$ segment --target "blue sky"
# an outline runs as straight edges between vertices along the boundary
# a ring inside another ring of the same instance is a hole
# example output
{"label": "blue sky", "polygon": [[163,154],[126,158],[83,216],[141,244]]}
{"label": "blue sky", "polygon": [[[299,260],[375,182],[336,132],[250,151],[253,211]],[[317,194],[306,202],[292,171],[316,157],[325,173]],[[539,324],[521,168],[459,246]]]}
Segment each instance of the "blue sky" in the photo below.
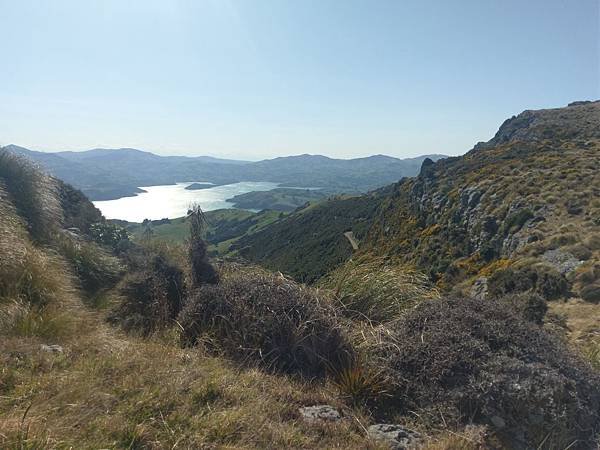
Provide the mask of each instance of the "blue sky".
{"label": "blue sky", "polygon": [[460,1],[256,0],[137,1],[109,0],[0,0],[3,36],[0,42],[0,144],[14,143],[39,150],[79,150],[96,147],[136,147],[164,154],[188,154],[255,159],[299,153],[316,153],[345,158],[381,153],[401,157],[430,153],[460,154],[470,149],[477,141],[490,139],[503,120],[523,110],[562,106],[574,100],[600,98],[600,13],[599,0],[464,0]]}

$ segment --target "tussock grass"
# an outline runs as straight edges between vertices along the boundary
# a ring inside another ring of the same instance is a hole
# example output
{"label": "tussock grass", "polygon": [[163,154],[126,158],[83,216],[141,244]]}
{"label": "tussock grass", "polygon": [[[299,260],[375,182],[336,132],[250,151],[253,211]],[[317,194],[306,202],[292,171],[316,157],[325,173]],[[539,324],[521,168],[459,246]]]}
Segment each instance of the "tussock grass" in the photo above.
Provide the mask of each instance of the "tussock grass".
{"label": "tussock grass", "polygon": [[93,242],[89,242],[84,240],[76,240],[66,235],[61,235],[56,237],[56,245],[61,253],[67,260],[70,264],[81,286],[86,293],[92,295],[96,293],[100,290],[112,287],[119,279],[124,269],[118,259]]}
{"label": "tussock grass", "polygon": [[43,307],[51,303],[74,295],[73,280],[68,267],[59,255],[50,250],[44,252],[29,243],[23,243],[24,254],[0,256],[2,263],[0,267],[0,303],[13,300],[21,301],[32,306]]}
{"label": "tussock grass", "polygon": [[76,331],[76,324],[68,314],[60,311],[60,308],[54,307],[38,308],[19,301],[14,301],[0,305],[0,335],[7,336],[30,337],[38,337],[52,340],[72,334]]}
{"label": "tussock grass", "polygon": [[471,426],[466,427],[463,431],[455,432],[447,431],[436,437],[429,439],[422,450],[481,450],[491,448],[502,448],[500,444],[496,442],[491,442],[488,429],[482,426]]}
{"label": "tussock grass", "polygon": [[5,192],[15,206],[18,213],[25,220],[32,237],[37,240],[47,241],[62,221],[62,210],[57,194],[57,187],[55,182],[25,158],[13,154],[0,148],[0,178]]}
{"label": "tussock grass", "polygon": [[375,323],[381,323],[395,320],[401,316],[403,312],[426,299],[434,299],[439,297],[439,293],[429,282],[427,277],[408,265],[382,257],[378,257],[366,254],[351,260],[330,274],[321,285],[331,291],[334,297],[340,304],[343,312],[352,319],[365,320]]}
{"label": "tussock grass", "polygon": [[583,356],[596,370],[600,371],[600,340],[597,339],[585,344],[581,350]]}

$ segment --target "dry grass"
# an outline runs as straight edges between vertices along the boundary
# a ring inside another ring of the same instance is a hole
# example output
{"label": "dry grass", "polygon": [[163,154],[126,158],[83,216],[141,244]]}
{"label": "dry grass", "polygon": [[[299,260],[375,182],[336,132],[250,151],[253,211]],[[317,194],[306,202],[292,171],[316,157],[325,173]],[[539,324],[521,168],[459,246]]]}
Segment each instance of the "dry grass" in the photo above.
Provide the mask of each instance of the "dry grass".
{"label": "dry grass", "polygon": [[[344,408],[326,388],[267,374],[253,369],[240,371],[219,359],[205,356],[196,350],[179,350],[167,336],[160,341],[124,337],[96,321],[97,325],[51,342],[63,345],[66,352],[54,354],[40,352],[39,345],[48,342],[38,337],[22,338],[7,338],[0,340],[0,446],[4,448],[211,448],[331,448],[360,449],[377,448],[366,440],[360,423],[366,423],[367,419],[346,409],[349,418],[338,423],[310,425],[300,420],[297,408],[307,405],[327,403]],[[96,318],[90,312],[72,310],[88,324]]]}
{"label": "dry grass", "polygon": [[447,431],[442,433],[434,438],[429,439],[422,450],[487,450],[491,448],[502,448],[499,444],[494,445],[487,429],[481,426],[469,426],[460,432],[451,432]]}
{"label": "dry grass", "polygon": [[37,240],[47,240],[57,228],[62,219],[62,209],[57,194],[57,187],[54,181],[38,169],[28,160],[23,157],[19,157],[0,148],[0,181],[4,189],[4,195],[10,198],[20,216],[24,219],[33,238]]}

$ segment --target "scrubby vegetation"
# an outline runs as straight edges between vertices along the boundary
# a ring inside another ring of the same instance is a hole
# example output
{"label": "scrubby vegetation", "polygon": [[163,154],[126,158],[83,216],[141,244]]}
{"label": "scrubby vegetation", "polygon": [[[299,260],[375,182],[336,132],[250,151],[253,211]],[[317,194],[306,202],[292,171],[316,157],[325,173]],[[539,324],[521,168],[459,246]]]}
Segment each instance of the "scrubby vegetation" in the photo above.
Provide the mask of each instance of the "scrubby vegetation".
{"label": "scrubby vegetation", "polygon": [[120,292],[123,298],[121,303],[109,318],[111,322],[120,324],[125,330],[140,332],[146,336],[153,332],[173,325],[182,307],[186,290],[186,286],[183,273],[181,269],[169,261],[165,255],[157,254],[153,256],[150,253],[147,267],[131,271],[120,284]]}
{"label": "scrubby vegetation", "polygon": [[[478,277],[495,261],[526,259],[526,265],[549,266],[567,278],[569,289],[573,287],[568,277],[584,260],[588,266],[600,260],[600,252],[594,249],[594,236],[599,232],[600,203],[596,200],[600,194],[600,174],[595,168],[600,165],[600,135],[593,129],[600,124],[600,102],[593,102],[554,110],[528,111],[504,124],[494,139],[478,145],[464,156],[446,159],[424,166],[419,177],[402,180],[394,186],[393,193],[385,198],[362,249],[382,255],[395,255],[427,272],[440,288],[448,290],[458,283]],[[545,296],[564,297],[568,292],[560,275],[544,268],[544,274],[538,274],[553,285]],[[505,272],[506,278],[529,278],[537,276],[509,269]]]}
{"label": "scrubby vegetation", "polygon": [[336,309],[310,288],[304,287],[281,276],[235,267],[216,286],[205,286],[196,291],[180,315],[179,322],[182,327],[182,344],[187,345],[199,343],[211,349],[220,351],[242,362],[255,364],[272,371],[294,374],[302,374],[308,377],[324,376],[328,370],[344,365],[352,356],[352,348],[336,318]]}
{"label": "scrubby vegetation", "polygon": [[[105,221],[81,193],[37,171],[25,161],[0,152],[0,448],[380,448],[366,433],[373,422],[398,423],[421,432],[423,448],[591,449],[597,447],[600,423],[598,265],[599,248],[596,193],[597,129],[586,125],[575,139],[570,117],[582,111],[566,111],[568,133],[557,130],[545,133],[546,119],[507,122],[490,143],[479,145],[465,157],[425,164],[419,177],[364,196],[331,199],[281,216],[218,217],[228,225],[223,231],[212,229],[198,206],[177,223],[180,242],[186,227],[186,245],[167,243],[148,232],[145,238],[130,240],[127,230]],[[232,260],[211,261],[207,235],[233,236],[230,250],[295,278]],[[302,420],[299,407],[325,403],[335,407],[343,418],[332,422]],[[546,198],[545,180],[560,180],[556,199]],[[356,252],[344,234],[350,230],[359,242]],[[243,237],[236,233],[248,225],[252,233]],[[528,138],[522,124],[542,140]],[[145,229],[174,224],[162,221]]]}
{"label": "scrubby vegetation", "polygon": [[552,267],[545,265],[538,264],[516,267],[511,267],[495,271],[488,280],[489,294],[494,297],[501,297],[509,294],[531,292],[541,295],[544,299],[551,300],[567,296],[569,291],[569,284],[565,276]]}
{"label": "scrubby vegetation", "polygon": [[492,300],[446,299],[424,302],[391,327],[391,331],[374,349],[386,369],[393,386],[392,402],[402,411],[419,411],[434,421],[480,422],[492,425],[512,448],[591,448],[599,430],[600,378],[589,366],[568,351],[562,343],[536,325],[521,319],[506,303]]}

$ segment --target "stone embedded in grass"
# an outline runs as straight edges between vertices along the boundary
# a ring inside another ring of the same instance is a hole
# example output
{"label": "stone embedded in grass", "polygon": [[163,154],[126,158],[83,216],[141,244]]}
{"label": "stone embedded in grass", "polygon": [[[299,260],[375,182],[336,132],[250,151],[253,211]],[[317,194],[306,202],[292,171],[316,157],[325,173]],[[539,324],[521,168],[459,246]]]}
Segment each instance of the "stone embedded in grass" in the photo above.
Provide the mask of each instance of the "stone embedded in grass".
{"label": "stone embedded in grass", "polygon": [[338,421],[342,419],[342,417],[336,409],[329,405],[316,405],[312,406],[304,407],[299,408],[300,415],[306,422],[313,423],[320,421]]}
{"label": "stone embedded in grass", "polygon": [[392,450],[405,450],[417,448],[421,443],[421,437],[420,433],[407,429],[402,426],[393,424],[376,424],[368,427],[368,437],[375,441],[385,442]]}
{"label": "stone embedded in grass", "polygon": [[45,352],[52,353],[63,353],[64,350],[62,346],[55,344],[50,345],[42,344],[41,346],[41,350]]}

